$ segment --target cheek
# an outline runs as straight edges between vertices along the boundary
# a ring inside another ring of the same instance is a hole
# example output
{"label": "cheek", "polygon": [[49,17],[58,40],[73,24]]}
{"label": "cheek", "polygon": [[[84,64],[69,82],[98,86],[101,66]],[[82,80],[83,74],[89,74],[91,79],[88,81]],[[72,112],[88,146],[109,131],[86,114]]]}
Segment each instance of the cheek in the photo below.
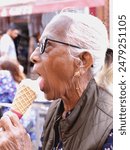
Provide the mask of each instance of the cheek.
{"label": "cheek", "polygon": [[57,78],[63,79],[67,79],[71,78],[74,72],[73,61],[73,59],[69,57],[69,58],[58,57],[58,58],[54,60],[52,64],[50,64],[52,68],[52,71],[59,77]]}

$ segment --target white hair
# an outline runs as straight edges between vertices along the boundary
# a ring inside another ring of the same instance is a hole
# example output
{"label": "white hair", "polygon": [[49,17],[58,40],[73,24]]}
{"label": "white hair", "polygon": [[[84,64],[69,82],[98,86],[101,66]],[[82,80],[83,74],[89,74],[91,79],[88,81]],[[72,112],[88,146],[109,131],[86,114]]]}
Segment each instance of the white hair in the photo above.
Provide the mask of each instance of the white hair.
{"label": "white hair", "polygon": [[105,55],[108,45],[108,38],[107,31],[105,26],[100,19],[89,14],[71,12],[61,12],[61,13],[57,15],[53,18],[53,22],[58,17],[64,16],[68,17],[71,21],[70,27],[68,29],[67,27],[66,36],[66,42],[71,43],[80,47],[83,47],[83,49],[76,49],[78,53],[82,51],[89,51],[91,54],[93,58],[93,66],[92,71],[93,75],[95,75],[99,72],[102,67],[104,63]]}

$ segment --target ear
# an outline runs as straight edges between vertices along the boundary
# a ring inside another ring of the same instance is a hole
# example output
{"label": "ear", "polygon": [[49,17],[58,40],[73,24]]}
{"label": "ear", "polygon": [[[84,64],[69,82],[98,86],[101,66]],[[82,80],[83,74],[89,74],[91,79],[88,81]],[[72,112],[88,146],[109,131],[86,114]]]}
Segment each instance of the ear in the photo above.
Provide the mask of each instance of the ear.
{"label": "ear", "polygon": [[81,59],[82,63],[82,67],[87,69],[91,68],[91,67],[93,64],[93,60],[92,56],[89,52],[85,51],[81,53],[80,52],[79,58]]}

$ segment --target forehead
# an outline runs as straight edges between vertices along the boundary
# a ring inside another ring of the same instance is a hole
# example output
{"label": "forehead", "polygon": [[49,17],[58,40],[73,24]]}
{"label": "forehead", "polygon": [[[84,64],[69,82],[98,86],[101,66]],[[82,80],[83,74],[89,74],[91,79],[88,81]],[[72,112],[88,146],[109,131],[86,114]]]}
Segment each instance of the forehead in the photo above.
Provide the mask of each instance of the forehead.
{"label": "forehead", "polygon": [[45,37],[52,38],[56,38],[54,39],[61,40],[61,38],[64,42],[64,38],[65,40],[67,34],[65,33],[67,33],[69,28],[70,28],[71,22],[71,21],[68,17],[64,16],[59,16],[61,17],[57,17],[53,19],[52,20],[46,27],[40,39],[41,42],[44,38],[45,40]]}

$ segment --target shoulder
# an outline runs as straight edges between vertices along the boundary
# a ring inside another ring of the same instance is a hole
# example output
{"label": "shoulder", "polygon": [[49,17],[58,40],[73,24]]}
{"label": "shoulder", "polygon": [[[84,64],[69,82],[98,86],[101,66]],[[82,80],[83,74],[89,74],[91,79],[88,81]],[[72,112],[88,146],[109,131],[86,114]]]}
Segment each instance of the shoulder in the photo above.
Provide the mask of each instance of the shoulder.
{"label": "shoulder", "polygon": [[16,83],[13,78],[10,72],[6,70],[0,70],[0,84],[6,87],[6,89],[8,84],[8,88],[13,86],[14,87],[16,88]]}
{"label": "shoulder", "polygon": [[[14,96],[16,89],[16,85],[15,81],[14,81],[12,76],[10,72],[5,70],[0,70],[0,92],[2,93],[6,93],[7,96],[7,93],[11,94],[11,96]],[[10,96],[9,98],[11,98]]]}
{"label": "shoulder", "polygon": [[10,37],[6,32],[2,37],[1,39],[7,38],[11,38]]}
{"label": "shoulder", "polygon": [[4,51],[6,51],[6,49],[9,45],[13,43],[13,41],[9,35],[8,34],[4,34],[1,39],[1,43],[0,41],[1,47],[2,52],[4,48]]}
{"label": "shoulder", "polygon": [[4,34],[1,39],[1,43],[6,42],[7,43],[9,41],[13,41],[11,37],[7,34]]}
{"label": "shoulder", "polygon": [[48,110],[47,117],[46,115],[46,120],[45,127],[49,125],[48,124],[50,121],[51,120],[54,118],[57,107],[60,105],[61,100],[59,99],[54,101],[53,101],[50,106]]}
{"label": "shoulder", "polygon": [[109,99],[109,103],[113,104],[112,103],[113,95],[107,90],[101,87],[99,87],[99,98],[103,100],[102,101],[106,102],[104,101],[108,102]]}
{"label": "shoulder", "polygon": [[109,115],[111,118],[113,115],[113,97],[108,91],[103,89],[104,88],[99,87],[99,93],[97,105],[99,109],[100,107],[100,110],[104,112],[104,113]]}

